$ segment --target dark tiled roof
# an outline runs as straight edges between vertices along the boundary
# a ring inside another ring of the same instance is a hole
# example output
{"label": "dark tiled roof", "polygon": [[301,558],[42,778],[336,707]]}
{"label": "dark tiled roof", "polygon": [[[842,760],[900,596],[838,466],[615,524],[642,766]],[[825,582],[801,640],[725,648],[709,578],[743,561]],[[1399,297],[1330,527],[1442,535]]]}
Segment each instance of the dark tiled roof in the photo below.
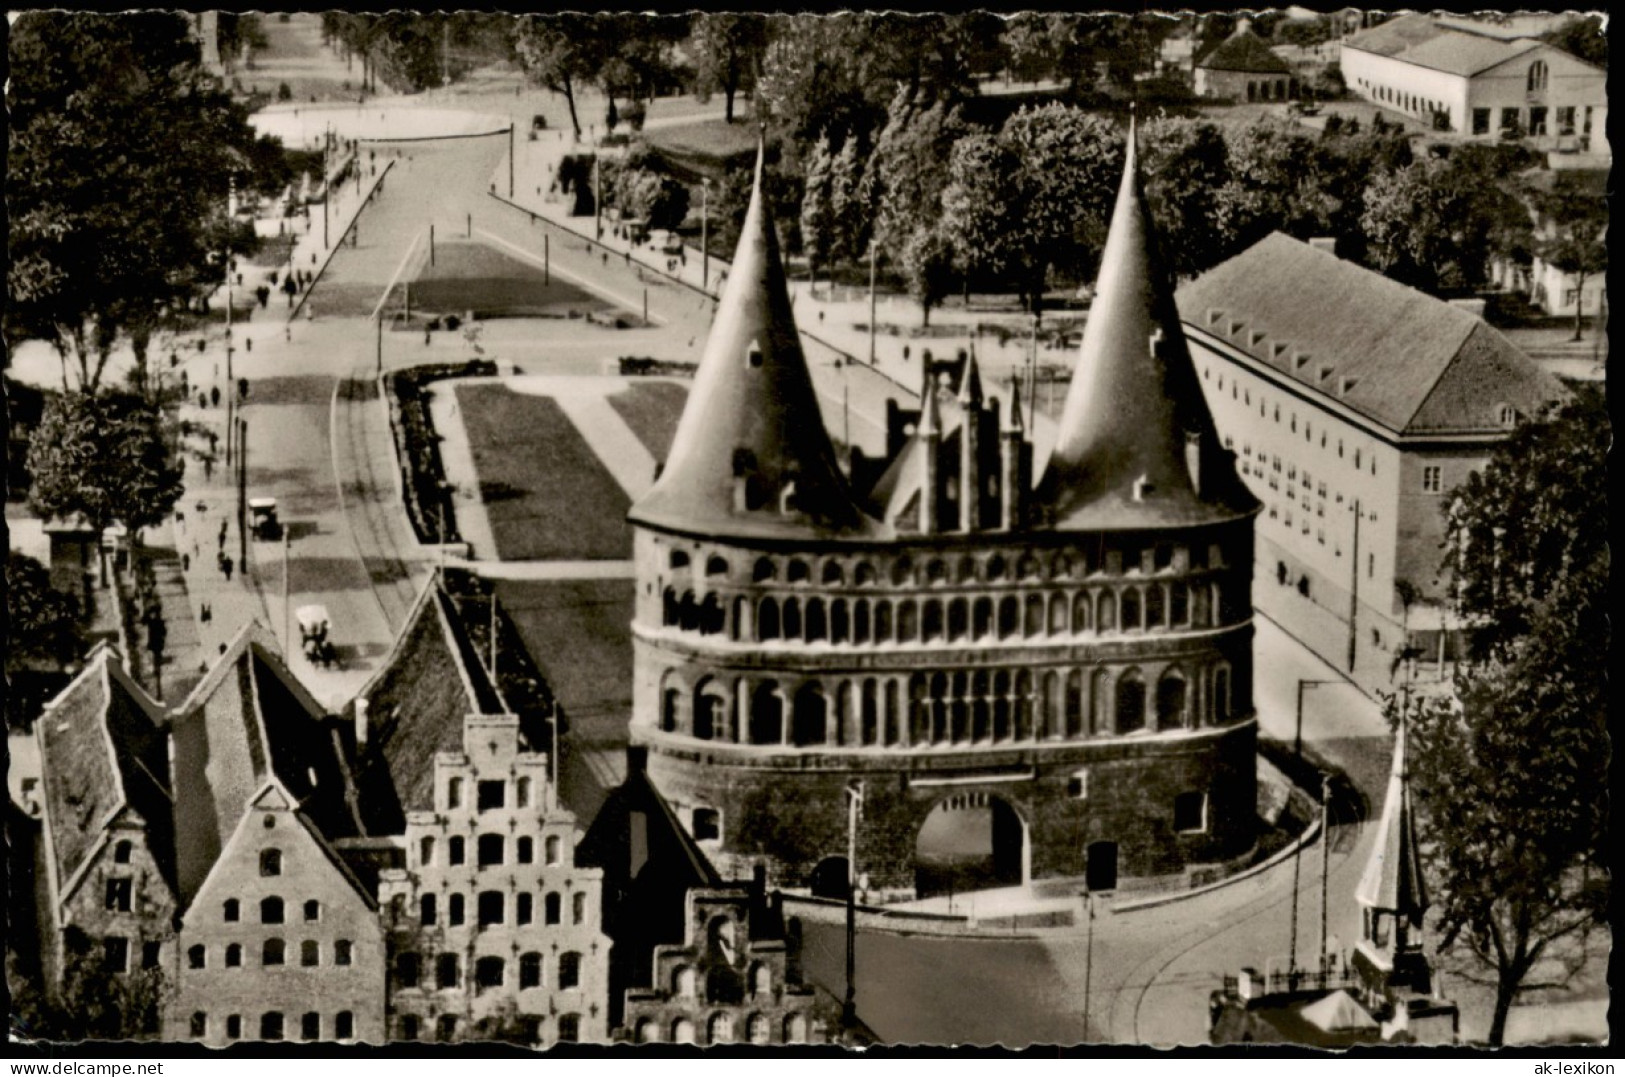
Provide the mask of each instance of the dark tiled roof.
{"label": "dark tiled roof", "polygon": [[1266,364],[1320,398],[1336,401],[1397,434],[1492,432],[1498,428],[1497,404],[1508,402],[1528,416],[1540,412],[1543,402],[1567,398],[1567,391],[1501,335],[1471,313],[1281,233],[1275,233],[1178,290],[1178,305],[1185,322]]}
{"label": "dark tiled roof", "polygon": [[1453,75],[1472,76],[1540,46],[1538,41],[1525,39],[1507,40],[1455,28],[1441,23],[1428,14],[1410,14],[1395,19],[1355,35],[1345,41],[1345,46]]}
{"label": "dark tiled roof", "polygon": [[1208,69],[1267,74],[1291,74],[1292,66],[1273,52],[1265,42],[1249,30],[1242,30],[1220,42],[1197,60],[1195,66]]}
{"label": "dark tiled roof", "polygon": [[[466,635],[460,620],[436,577],[419,595],[385,662],[356,697],[368,699],[368,741],[359,764],[366,829],[369,834],[400,833],[404,828],[404,812],[433,808],[434,763],[437,753],[462,751],[464,720],[469,714],[499,714],[505,709]],[[346,711],[353,718],[354,702]]]}
{"label": "dark tiled roof", "polygon": [[253,798],[273,778],[300,803],[301,811],[330,838],[359,834],[361,823],[354,809],[355,795],[334,722],[282,662],[275,640],[260,626],[251,622],[231,641],[226,652],[172,716],[177,778],[176,823],[181,846],[182,890],[187,900],[202,883]]}
{"label": "dark tiled roof", "polygon": [[[1058,428],[1055,447],[1038,486],[1036,501],[1040,513],[1058,529],[1089,530],[1192,525],[1233,518],[1257,510],[1257,503],[1236,474],[1230,455],[1221,445],[1187,348],[1168,272],[1158,256],[1155,232],[1143,194],[1132,132],[1102,258],[1098,284]],[[1200,482],[1193,478],[1188,453],[1198,453]]]}
{"label": "dark tiled roof", "polygon": [[171,830],[168,761],[161,706],[128,677],[114,648],[104,647],[93,654],[86,668],[48,707],[36,726],[40,748],[45,822],[49,829],[59,896],[91,857],[109,822],[126,810],[135,812],[146,825],[148,847],[166,880],[175,882],[174,846]]}
{"label": "dark tiled roof", "polygon": [[[874,533],[880,526],[860,510],[836,462],[791,311],[774,225],[762,189],[762,163],[759,155],[755,183],[734,260],[694,382],[661,476],[628,514],[634,522],[688,533],[758,538],[795,538]],[[745,480],[745,496],[735,500],[736,477]]]}

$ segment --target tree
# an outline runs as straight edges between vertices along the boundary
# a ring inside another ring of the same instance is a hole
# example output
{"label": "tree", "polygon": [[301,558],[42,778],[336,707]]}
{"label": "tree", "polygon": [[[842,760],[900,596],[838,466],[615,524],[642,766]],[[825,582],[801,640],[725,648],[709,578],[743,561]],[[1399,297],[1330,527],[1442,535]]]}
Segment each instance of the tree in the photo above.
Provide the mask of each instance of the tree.
{"label": "tree", "polygon": [[736,96],[753,88],[767,43],[766,17],[758,13],[700,13],[692,17],[688,42],[688,50],[695,65],[695,93],[703,103],[712,93],[722,92],[725,103],[725,123],[734,123]]}
{"label": "tree", "polygon": [[[863,165],[860,159],[859,138],[855,135],[849,135],[831,162],[829,170],[829,191],[831,215],[834,234],[834,257],[855,263],[865,257],[872,232],[873,208],[865,196],[871,192],[863,183]],[[869,156],[861,153],[864,160]]]}
{"label": "tree", "polygon": [[84,653],[86,642],[81,626],[78,596],[54,588],[47,567],[30,557],[11,550],[6,570],[6,641],[5,672],[9,687],[6,705],[8,726],[24,730],[61,686],[71,668]]}
{"label": "tree", "polygon": [[[160,409],[144,397],[128,393],[67,393],[52,396],[29,443],[28,467],[33,479],[29,505],[43,518],[82,516],[99,536],[116,521],[132,532],[158,524],[170,513],[184,491],[182,480],[184,469],[176,441],[177,429],[167,421]],[[101,569],[105,583],[105,559]]]}
{"label": "tree", "polygon": [[1190,278],[1221,262],[1231,252],[1212,225],[1217,215],[1217,192],[1223,188],[1229,177],[1227,147],[1220,127],[1207,121],[1158,118],[1140,128],[1139,149],[1147,199],[1160,233],[1160,248],[1177,277]]}
{"label": "tree", "polygon": [[834,211],[833,168],[834,159],[828,134],[813,145],[807,164],[800,218],[800,231],[803,251],[808,261],[809,273],[815,280],[818,266],[832,259],[836,248],[836,224]]}
{"label": "tree", "polygon": [[1328,190],[1314,139],[1291,124],[1265,118],[1227,135],[1227,179],[1214,195],[1214,221],[1223,258],[1252,246],[1271,232],[1280,230],[1301,238],[1329,234],[1338,203]]}
{"label": "tree", "polygon": [[1501,1043],[1511,1006],[1535,963],[1554,956],[1575,971],[1583,957],[1583,936],[1606,916],[1609,902],[1607,788],[1608,775],[1609,555],[1606,536],[1607,411],[1602,394],[1587,392],[1555,413],[1521,427],[1496,450],[1483,472],[1452,493],[1447,508],[1449,551],[1461,613],[1474,626],[1474,664],[1457,676],[1456,699],[1425,702],[1411,711],[1412,776],[1421,803],[1427,861],[1441,888],[1442,944],[1464,943],[1496,976],[1496,1000],[1489,1040]]}
{"label": "tree", "polygon": [[1604,70],[1607,68],[1609,47],[1601,16],[1589,15],[1575,18],[1556,29],[1542,36],[1542,40]]}
{"label": "tree", "polygon": [[921,223],[910,235],[904,247],[902,261],[910,293],[922,306],[922,326],[929,326],[929,311],[947,296],[954,283],[954,264],[952,247],[933,224]]}
{"label": "tree", "polygon": [[32,336],[51,341],[62,361],[64,386],[70,383],[70,363],[82,389],[98,387],[113,347],[126,336],[144,370],[148,340],[170,317],[204,295],[219,281],[228,242],[238,234],[224,217],[229,179],[258,151],[245,113],[203,68],[185,16],[153,12],[112,15],[28,11],[14,22],[10,40],[11,81],[8,93],[12,136],[7,193],[11,218],[6,335],[10,342]]}
{"label": "tree", "polygon": [[580,139],[581,128],[576,105],[576,91],[581,86],[591,84],[602,57],[601,44],[595,35],[591,16],[567,13],[554,15],[522,17],[514,22],[513,41],[516,60],[529,81],[565,97],[575,138]]}
{"label": "tree", "polygon": [[939,212],[942,192],[948,181],[948,163],[955,142],[969,131],[957,108],[939,101],[922,108],[904,88],[895,92],[885,125],[880,133],[864,174],[865,204],[875,207],[874,233],[877,241],[892,261],[903,261],[905,246],[922,220],[934,219]]}
{"label": "tree", "polygon": [[1582,340],[1584,284],[1588,278],[1607,271],[1608,255],[1605,239],[1609,215],[1606,199],[1587,189],[1569,173],[1558,173],[1554,178],[1552,189],[1536,199],[1536,206],[1543,220],[1542,236],[1535,244],[1542,259],[1561,270],[1575,275],[1575,304],[1574,341]]}
{"label": "tree", "polygon": [[1104,240],[1107,216],[1122,168],[1122,136],[1105,120],[1067,105],[1053,104],[1037,108],[1025,108],[1008,119],[996,137],[973,134],[957,142],[950,160],[949,181],[942,195],[942,226],[961,268],[1007,275],[1022,297],[1026,309],[1038,314],[1051,268],[1080,277],[1092,275]]}

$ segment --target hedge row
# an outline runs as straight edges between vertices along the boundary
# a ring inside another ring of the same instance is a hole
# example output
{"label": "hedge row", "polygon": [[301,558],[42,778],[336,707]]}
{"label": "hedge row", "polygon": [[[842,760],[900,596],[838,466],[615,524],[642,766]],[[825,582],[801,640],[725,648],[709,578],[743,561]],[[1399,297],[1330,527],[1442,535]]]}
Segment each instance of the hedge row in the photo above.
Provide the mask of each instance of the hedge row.
{"label": "hedge row", "polygon": [[420,543],[458,542],[454,504],[438,447],[438,438],[429,415],[427,385],[436,380],[460,377],[494,376],[497,372],[495,361],[480,359],[457,363],[430,364],[385,374],[392,430],[400,460],[407,513]]}

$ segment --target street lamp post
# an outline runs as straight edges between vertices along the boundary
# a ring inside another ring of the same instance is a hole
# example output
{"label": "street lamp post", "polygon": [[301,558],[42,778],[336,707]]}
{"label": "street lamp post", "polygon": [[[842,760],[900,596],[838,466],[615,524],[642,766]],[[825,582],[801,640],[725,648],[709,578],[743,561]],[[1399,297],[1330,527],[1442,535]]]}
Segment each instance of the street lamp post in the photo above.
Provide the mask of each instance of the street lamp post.
{"label": "street lamp post", "polygon": [[1092,978],[1092,955],[1093,927],[1095,916],[1091,890],[1085,889],[1083,893],[1087,919],[1086,935],[1085,987],[1083,1012],[1084,1022],[1084,1035],[1087,1040],[1090,1033],[1090,1009]]}
{"label": "street lamp post", "polygon": [[709,179],[705,177],[702,181],[702,225],[701,242],[702,264],[702,282],[701,289],[703,295],[709,293],[708,244],[708,203]]}
{"label": "street lamp post", "polygon": [[1330,816],[1329,812],[1330,776],[1322,771],[1321,780],[1322,835],[1323,853],[1321,889],[1321,944],[1320,948],[1321,964],[1323,971],[1328,955],[1328,896],[1330,861],[1330,836],[1329,832]]}
{"label": "street lamp post", "polygon": [[864,783],[859,780],[848,785],[846,791],[848,803],[848,884],[846,919],[846,949],[845,960],[846,986],[841,1018],[843,1027],[849,1029],[856,1024],[855,993],[855,898],[857,882],[856,861],[857,827],[864,796]]}

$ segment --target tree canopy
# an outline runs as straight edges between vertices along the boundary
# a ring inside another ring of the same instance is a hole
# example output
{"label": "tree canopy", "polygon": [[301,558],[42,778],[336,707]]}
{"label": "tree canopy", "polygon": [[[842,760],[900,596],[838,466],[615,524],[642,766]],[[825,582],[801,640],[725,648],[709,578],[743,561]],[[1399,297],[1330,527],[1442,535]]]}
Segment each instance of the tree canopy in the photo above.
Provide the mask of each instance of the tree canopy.
{"label": "tree canopy", "polygon": [[224,249],[235,234],[224,217],[230,176],[247,172],[257,144],[244,112],[203,68],[184,15],[144,12],[115,15],[28,11],[11,27],[9,104],[12,136],[7,193],[11,217],[6,334],[10,341],[36,336],[54,343],[62,357],[66,384],[71,362],[81,388],[96,389],[113,346],[126,333],[143,362],[147,341],[170,315],[207,291],[224,271]]}

